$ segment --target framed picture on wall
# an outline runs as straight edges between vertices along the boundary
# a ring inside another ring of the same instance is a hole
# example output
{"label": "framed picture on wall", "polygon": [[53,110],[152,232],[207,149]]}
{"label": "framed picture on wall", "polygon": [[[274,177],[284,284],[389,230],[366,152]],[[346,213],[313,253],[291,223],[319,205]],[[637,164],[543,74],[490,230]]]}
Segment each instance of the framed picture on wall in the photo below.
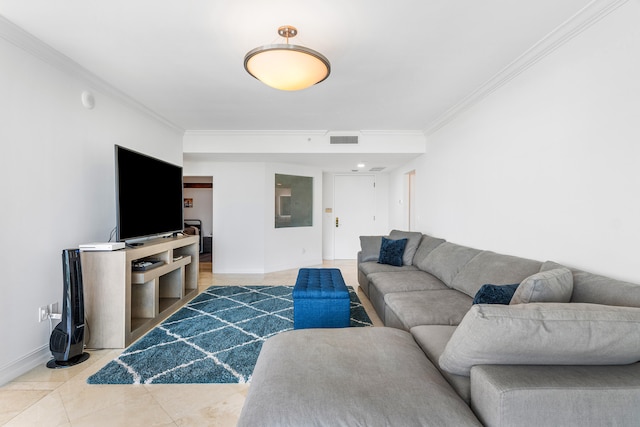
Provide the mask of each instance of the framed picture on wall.
{"label": "framed picture on wall", "polygon": [[312,226],[313,179],[313,177],[295,176],[291,175],[275,174],[275,228]]}
{"label": "framed picture on wall", "polygon": [[193,198],[184,198],[184,208],[192,208],[193,206]]}

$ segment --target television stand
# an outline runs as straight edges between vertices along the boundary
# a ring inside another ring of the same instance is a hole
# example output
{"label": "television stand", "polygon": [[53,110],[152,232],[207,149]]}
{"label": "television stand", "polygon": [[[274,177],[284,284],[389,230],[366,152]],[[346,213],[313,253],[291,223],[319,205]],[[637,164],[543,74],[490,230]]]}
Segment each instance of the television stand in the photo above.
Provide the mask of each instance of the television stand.
{"label": "television stand", "polygon": [[[116,251],[90,252],[81,252],[81,257],[84,287],[85,317],[90,329],[90,335],[86,344],[88,348],[125,348],[166,318],[198,293],[199,241],[197,236],[180,236],[168,238],[162,238],[146,241],[143,246],[131,247]],[[134,264],[148,260],[158,264],[144,270],[134,271]]]}

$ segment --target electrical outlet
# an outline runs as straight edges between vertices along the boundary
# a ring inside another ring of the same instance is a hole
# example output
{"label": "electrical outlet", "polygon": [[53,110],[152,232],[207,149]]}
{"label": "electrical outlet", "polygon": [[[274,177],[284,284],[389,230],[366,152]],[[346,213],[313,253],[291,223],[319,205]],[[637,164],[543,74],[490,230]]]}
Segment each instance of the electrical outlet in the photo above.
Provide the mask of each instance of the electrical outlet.
{"label": "electrical outlet", "polygon": [[38,312],[39,318],[39,322],[42,322],[48,319],[49,315],[49,307],[47,306],[40,306]]}
{"label": "electrical outlet", "polygon": [[59,304],[58,302],[54,302],[54,303],[49,304],[48,309],[49,307],[49,315],[58,314],[60,314],[59,308]]}
{"label": "electrical outlet", "polygon": [[61,320],[61,313],[59,309],[59,305],[58,301],[48,305],[49,312],[48,317],[52,320]]}

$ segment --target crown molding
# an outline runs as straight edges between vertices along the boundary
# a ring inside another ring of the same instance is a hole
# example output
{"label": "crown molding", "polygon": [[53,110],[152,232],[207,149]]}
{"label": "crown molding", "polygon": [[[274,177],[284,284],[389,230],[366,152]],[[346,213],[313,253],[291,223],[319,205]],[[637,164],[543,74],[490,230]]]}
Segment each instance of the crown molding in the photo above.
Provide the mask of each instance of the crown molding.
{"label": "crown molding", "polygon": [[423,130],[365,130],[349,131],[345,130],[339,131],[317,130],[185,130],[185,136],[265,136],[305,136],[309,135],[314,136],[341,135],[385,135],[394,136],[392,135],[424,136]]}
{"label": "crown molding", "polygon": [[360,133],[362,135],[380,135],[384,136],[388,135],[390,136],[397,135],[420,136],[424,136],[424,130],[361,130]]}
{"label": "crown molding", "polygon": [[326,135],[328,131],[324,130],[187,130],[183,133],[187,136],[287,136],[285,135],[298,136],[317,135],[322,136]]}
{"label": "crown molding", "polygon": [[593,0],[587,5],[525,52],[483,84],[437,118],[423,131],[426,136],[430,135],[454,120],[461,114],[488,96],[551,53],[629,1],[630,0]]}
{"label": "crown molding", "polygon": [[24,30],[4,17],[0,15],[0,37],[17,47],[62,71],[82,81],[95,90],[110,96],[147,115],[178,132],[183,133],[184,129],[158,114],[91,72],[73,60]]}

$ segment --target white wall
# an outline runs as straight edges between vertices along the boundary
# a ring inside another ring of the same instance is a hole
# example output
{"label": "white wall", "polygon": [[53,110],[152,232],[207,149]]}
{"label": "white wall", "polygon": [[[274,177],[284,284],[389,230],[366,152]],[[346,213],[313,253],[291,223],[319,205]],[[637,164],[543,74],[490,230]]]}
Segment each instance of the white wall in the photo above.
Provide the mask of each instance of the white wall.
{"label": "white wall", "polygon": [[[185,153],[224,153],[228,154],[249,153],[295,153],[308,155],[334,153],[344,154],[375,153],[423,153],[425,140],[423,132],[417,131],[385,131],[365,130],[357,132],[341,131],[332,132],[324,131],[300,131],[294,130],[270,131],[187,130],[184,135],[183,144]],[[330,137],[334,135],[350,135],[359,137],[359,144],[330,144]]]}
{"label": "white wall", "polygon": [[[323,186],[322,173],[319,169],[293,165],[268,163],[266,167],[266,173],[263,180],[264,184],[265,206],[264,222],[265,234],[265,272],[269,272],[322,264],[322,190]],[[275,228],[274,220],[275,210],[275,173],[280,174],[313,177],[312,226],[304,227],[293,227]]]}
{"label": "white wall", "polygon": [[411,165],[415,164],[415,160],[406,165],[394,171],[389,178],[389,190],[390,194],[389,198],[389,202],[387,206],[390,227],[389,230],[395,229],[404,230],[408,230],[408,218],[406,210],[406,206],[408,202],[406,199],[406,173],[414,169]]}
{"label": "white wall", "polygon": [[[321,218],[322,184],[321,171],[314,168],[292,165],[255,162],[231,162],[185,161],[185,175],[213,176],[213,272],[218,273],[242,273],[257,274],[291,268],[320,264],[322,260],[322,222]],[[313,227],[275,228],[274,221],[275,173],[313,177],[314,185],[313,212]]]}
{"label": "white wall", "polygon": [[[640,54],[640,2],[627,2],[623,6],[560,47],[428,138],[427,153],[393,175],[391,199],[399,199],[403,173],[415,168],[417,175],[418,229],[461,244],[542,260],[550,259],[575,267],[625,280],[640,282],[636,245],[640,238],[640,168]],[[400,215],[391,205],[392,227],[398,226]]]}
{"label": "white wall", "polygon": [[[120,144],[174,163],[181,163],[181,133],[89,85],[85,81],[49,64],[0,38],[0,94],[0,106],[2,150],[0,172],[0,215],[3,226],[3,235],[0,253],[2,272],[0,307],[0,384],[49,359],[51,355],[48,349],[49,321],[39,323],[37,318],[38,307],[55,302],[62,304],[62,277],[61,250],[92,241],[107,241],[115,223],[114,144]],[[81,105],[81,92],[91,89],[96,99],[95,109],[87,110]]]}
{"label": "white wall", "polygon": [[184,161],[184,175],[213,176],[213,272],[218,273],[264,273],[264,250],[265,234],[264,225],[265,197],[264,192],[266,167],[264,163],[193,162]]}
{"label": "white wall", "polygon": [[[213,272],[218,273],[239,273],[256,274],[321,264],[323,259],[333,259],[333,230],[331,226],[333,215],[325,213],[325,209],[333,207],[333,174],[323,174],[319,169],[290,164],[251,162],[215,162],[203,160],[186,160],[184,164],[185,175],[202,176],[213,176]],[[313,203],[313,227],[274,228],[274,177],[276,173],[313,177],[314,194]],[[384,234],[389,231],[388,210],[388,174],[376,174],[377,229],[371,234]]]}

